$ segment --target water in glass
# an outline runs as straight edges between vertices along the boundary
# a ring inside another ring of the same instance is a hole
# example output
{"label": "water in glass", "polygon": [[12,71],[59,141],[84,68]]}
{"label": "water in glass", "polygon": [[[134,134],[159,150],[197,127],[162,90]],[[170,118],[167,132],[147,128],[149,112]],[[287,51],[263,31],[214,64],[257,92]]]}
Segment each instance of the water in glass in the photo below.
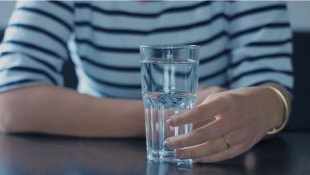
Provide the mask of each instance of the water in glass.
{"label": "water in glass", "polygon": [[142,92],[145,111],[147,151],[147,157],[149,160],[160,161],[160,160],[167,161],[190,161],[188,160],[178,160],[174,158],[175,149],[168,149],[163,144],[166,138],[182,134],[185,134],[192,131],[192,123],[177,127],[171,127],[165,123],[168,117],[172,115],[194,107],[196,98],[198,77],[198,60],[182,59],[173,59],[173,61],[158,59],[141,60],[142,86]]}

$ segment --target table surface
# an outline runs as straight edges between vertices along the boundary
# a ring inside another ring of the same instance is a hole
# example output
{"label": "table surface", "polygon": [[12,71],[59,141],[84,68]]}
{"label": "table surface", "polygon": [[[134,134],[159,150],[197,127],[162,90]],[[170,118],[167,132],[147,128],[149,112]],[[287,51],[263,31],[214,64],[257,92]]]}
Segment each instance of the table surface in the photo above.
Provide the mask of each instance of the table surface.
{"label": "table surface", "polygon": [[181,165],[170,163],[159,163],[146,160],[146,148],[144,139],[92,139],[35,135],[12,135],[0,134],[0,174],[10,175],[31,174],[51,174],[55,175],[63,174],[68,175],[91,174],[154,174],[158,175],[169,174],[224,174],[235,175],[249,174],[253,175],[260,174],[264,175],[273,174],[285,175],[288,174],[310,174],[310,132],[301,132],[295,133],[285,132],[268,141],[260,142],[247,152],[235,158],[218,163],[208,164],[193,164]]}

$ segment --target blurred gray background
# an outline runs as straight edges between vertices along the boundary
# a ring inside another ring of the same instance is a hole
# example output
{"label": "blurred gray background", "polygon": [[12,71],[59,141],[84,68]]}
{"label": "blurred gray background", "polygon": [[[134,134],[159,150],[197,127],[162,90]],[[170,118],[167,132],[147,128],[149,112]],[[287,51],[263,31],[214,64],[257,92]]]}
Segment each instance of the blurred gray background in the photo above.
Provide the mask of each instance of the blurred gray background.
{"label": "blurred gray background", "polygon": [[[310,131],[310,71],[309,73],[310,65],[310,1],[287,1],[289,14],[291,22],[291,26],[293,31],[293,39],[294,47],[293,62],[295,79],[294,86],[294,98],[292,108],[292,112],[290,120],[285,130],[298,132],[303,131]],[[0,1],[0,40],[1,42],[4,32],[5,28],[13,10],[15,5],[16,1]],[[64,68],[62,72],[65,78],[65,87],[76,89],[77,81],[75,74],[74,67],[70,59],[64,66]]]}

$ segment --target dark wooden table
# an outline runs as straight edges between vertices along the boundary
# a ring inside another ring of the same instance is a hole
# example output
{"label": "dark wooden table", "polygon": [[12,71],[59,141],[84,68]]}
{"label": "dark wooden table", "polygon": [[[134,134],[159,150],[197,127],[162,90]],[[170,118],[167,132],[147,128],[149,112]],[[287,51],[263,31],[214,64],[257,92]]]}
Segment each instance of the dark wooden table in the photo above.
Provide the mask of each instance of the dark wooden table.
{"label": "dark wooden table", "polygon": [[154,174],[158,175],[169,174],[220,174],[238,175],[247,174],[255,175],[257,174],[266,175],[270,174],[275,175],[284,175],[289,174],[294,175],[305,174],[310,175],[310,132],[300,132],[296,133],[288,132],[280,133],[280,134],[271,140],[259,143],[247,152],[235,158],[218,163],[208,164],[179,165],[170,163],[158,163],[146,160],[146,148],[144,139],[91,139],[60,137],[53,136],[33,135],[10,135],[0,134],[0,175],[48,174],[58,175],[62,174],[67,175],[94,174]]}

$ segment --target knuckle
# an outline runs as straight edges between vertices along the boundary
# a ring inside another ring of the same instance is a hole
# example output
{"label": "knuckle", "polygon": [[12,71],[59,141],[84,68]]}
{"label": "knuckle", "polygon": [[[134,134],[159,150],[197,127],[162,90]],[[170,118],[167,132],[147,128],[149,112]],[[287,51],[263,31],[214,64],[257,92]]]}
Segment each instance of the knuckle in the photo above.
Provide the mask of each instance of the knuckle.
{"label": "knuckle", "polygon": [[217,94],[211,94],[207,96],[206,100],[211,100],[218,96]]}
{"label": "knuckle", "polygon": [[235,105],[235,98],[236,98],[234,94],[226,93],[228,94],[223,95],[219,97],[220,102],[225,110],[228,110],[234,103]]}
{"label": "knuckle", "polygon": [[223,94],[222,99],[223,101],[229,104],[233,103],[234,99],[234,95],[229,93],[228,93],[224,95]]}

